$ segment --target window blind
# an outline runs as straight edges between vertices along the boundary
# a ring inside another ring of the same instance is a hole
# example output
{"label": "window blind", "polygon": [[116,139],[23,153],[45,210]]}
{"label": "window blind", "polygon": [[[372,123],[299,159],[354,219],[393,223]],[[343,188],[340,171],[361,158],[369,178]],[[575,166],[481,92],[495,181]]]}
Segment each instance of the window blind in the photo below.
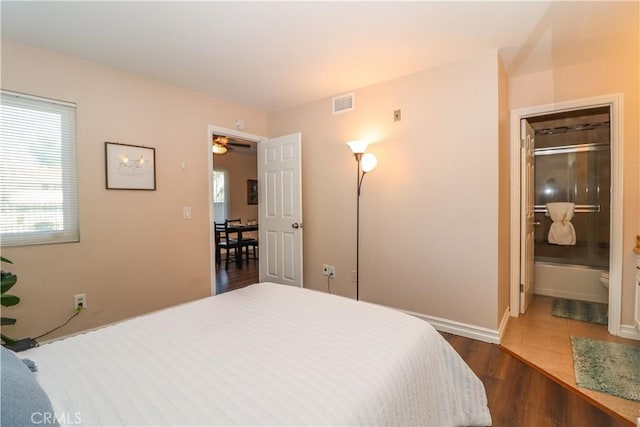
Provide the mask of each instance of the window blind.
{"label": "window blind", "polygon": [[76,109],[75,104],[31,96],[2,90],[0,94],[0,242],[2,246],[11,246],[79,241],[79,226],[76,157]]}

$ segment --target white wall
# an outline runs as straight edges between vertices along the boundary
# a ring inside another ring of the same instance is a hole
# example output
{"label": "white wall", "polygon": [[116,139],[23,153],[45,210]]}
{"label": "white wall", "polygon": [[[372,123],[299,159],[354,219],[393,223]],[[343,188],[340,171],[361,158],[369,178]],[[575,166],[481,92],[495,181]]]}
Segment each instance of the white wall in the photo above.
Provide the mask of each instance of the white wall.
{"label": "white wall", "polygon": [[[321,274],[321,264],[335,264],[337,277],[330,287],[335,293],[353,297],[356,289],[350,275],[356,264],[355,254],[356,164],[345,142],[354,139],[372,137],[378,141],[369,148],[378,158],[378,168],[364,178],[361,201],[361,228],[360,295],[363,300],[495,330],[498,325],[498,209],[499,203],[498,106],[498,57],[494,50],[465,61],[411,75],[392,81],[356,90],[356,111],[332,116],[330,99],[269,115],[269,136],[302,131],[305,286],[326,291],[326,280]],[[394,109],[402,109],[402,122],[393,122]]]}
{"label": "white wall", "polygon": [[[5,334],[16,337],[35,336],[61,324],[73,313],[73,294],[87,293],[88,308],[67,326],[46,338],[68,334],[179,303],[210,295],[209,218],[208,134],[208,125],[232,128],[236,118],[243,117],[249,132],[266,135],[266,115],[193,92],[148,80],[110,68],[2,39],[2,88],[77,103],[77,144],[81,239],[80,243],[4,248],[1,254],[14,262],[10,270],[18,275],[18,283],[11,291],[22,298],[18,306],[3,309],[3,315],[18,318],[17,325],[2,329]],[[156,147],[157,191],[105,190],[104,141]],[[187,221],[182,218],[182,206],[192,206],[192,219]]]}
{"label": "white wall", "polygon": [[[224,155],[214,155],[213,164],[214,169],[220,169],[228,172],[228,202],[229,202],[227,219],[241,218],[242,222],[247,222],[249,219],[258,220],[258,205],[249,205],[247,202],[247,180],[252,179],[257,180],[257,154],[253,152],[230,151]],[[251,233],[255,238],[257,233]]]}

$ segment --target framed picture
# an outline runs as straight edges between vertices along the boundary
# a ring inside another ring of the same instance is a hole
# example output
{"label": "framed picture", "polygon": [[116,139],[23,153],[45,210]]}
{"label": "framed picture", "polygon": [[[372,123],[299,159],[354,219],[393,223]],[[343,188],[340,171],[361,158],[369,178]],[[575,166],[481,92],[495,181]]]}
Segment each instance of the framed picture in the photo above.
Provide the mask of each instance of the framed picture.
{"label": "framed picture", "polygon": [[106,189],[145,190],[156,190],[155,169],[155,148],[144,147],[110,142],[105,142],[106,184]]}
{"label": "framed picture", "polygon": [[254,205],[258,204],[258,181],[249,179],[248,181],[247,179],[247,203],[250,205]]}

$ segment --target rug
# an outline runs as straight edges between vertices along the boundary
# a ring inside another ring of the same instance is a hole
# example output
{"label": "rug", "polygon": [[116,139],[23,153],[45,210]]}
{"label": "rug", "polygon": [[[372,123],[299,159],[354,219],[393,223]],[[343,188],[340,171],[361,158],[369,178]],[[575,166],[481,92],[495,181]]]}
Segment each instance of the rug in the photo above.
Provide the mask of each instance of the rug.
{"label": "rug", "polygon": [[558,317],[562,317],[596,324],[607,325],[608,323],[608,304],[581,301],[559,298],[553,298],[552,315]]}
{"label": "rug", "polygon": [[571,340],[576,380],[577,386],[640,402],[640,347],[636,347],[586,338],[572,336]]}

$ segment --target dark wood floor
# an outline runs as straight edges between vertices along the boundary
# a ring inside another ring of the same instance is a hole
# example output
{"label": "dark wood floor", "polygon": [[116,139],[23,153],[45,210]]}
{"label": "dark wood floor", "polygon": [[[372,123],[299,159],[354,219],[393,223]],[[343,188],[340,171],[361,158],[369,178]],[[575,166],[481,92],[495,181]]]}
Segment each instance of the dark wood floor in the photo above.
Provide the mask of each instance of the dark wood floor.
{"label": "dark wood floor", "polygon": [[494,426],[533,426],[537,427],[552,426],[606,427],[623,426],[633,427],[633,424],[619,416],[614,417],[593,405],[586,400],[553,381],[541,373],[494,345],[450,334],[441,333],[467,363],[485,385]]}
{"label": "dark wood floor", "polygon": [[221,265],[216,268],[216,294],[238,289],[258,282],[259,274],[259,261],[250,260],[248,262],[244,260],[240,266],[234,263],[229,264],[228,270],[225,270],[225,263],[221,261]]}
{"label": "dark wood floor", "polygon": [[[494,427],[634,427],[629,421],[610,415],[576,394],[563,387],[495,345],[450,334],[442,333],[444,337],[461,356],[481,380],[485,386]],[[258,263],[252,260],[248,264],[244,263],[241,267],[231,264],[226,272],[223,266],[217,269],[216,284],[218,294],[243,287],[258,282]]]}

